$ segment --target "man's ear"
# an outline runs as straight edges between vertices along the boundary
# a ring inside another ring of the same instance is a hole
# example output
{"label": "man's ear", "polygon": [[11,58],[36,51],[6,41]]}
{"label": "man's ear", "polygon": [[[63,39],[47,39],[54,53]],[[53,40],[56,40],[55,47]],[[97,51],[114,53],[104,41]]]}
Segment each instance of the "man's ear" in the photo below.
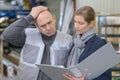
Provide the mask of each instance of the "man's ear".
{"label": "man's ear", "polygon": [[38,27],[38,26],[36,22],[34,24],[37,29]]}
{"label": "man's ear", "polygon": [[55,15],[51,15],[53,16],[53,20],[56,24],[56,19]]}

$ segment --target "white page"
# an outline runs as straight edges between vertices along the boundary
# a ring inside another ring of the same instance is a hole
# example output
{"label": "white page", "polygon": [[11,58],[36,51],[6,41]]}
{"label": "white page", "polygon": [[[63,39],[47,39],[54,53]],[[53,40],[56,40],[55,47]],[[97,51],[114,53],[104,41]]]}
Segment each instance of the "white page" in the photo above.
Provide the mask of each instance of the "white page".
{"label": "white page", "polygon": [[48,65],[42,65],[44,64],[37,65],[45,74],[53,80],[68,80],[64,78],[63,74],[65,73],[69,73],[77,77],[80,77],[83,72],[87,73],[86,74],[86,79],[90,79],[88,80],[95,78],[99,76],[107,70],[115,65],[120,62],[120,58],[117,55],[117,54],[114,49],[111,43],[108,43],[106,44],[102,47],[89,56],[87,58],[77,65],[73,66],[75,67],[68,68],[64,68]]}

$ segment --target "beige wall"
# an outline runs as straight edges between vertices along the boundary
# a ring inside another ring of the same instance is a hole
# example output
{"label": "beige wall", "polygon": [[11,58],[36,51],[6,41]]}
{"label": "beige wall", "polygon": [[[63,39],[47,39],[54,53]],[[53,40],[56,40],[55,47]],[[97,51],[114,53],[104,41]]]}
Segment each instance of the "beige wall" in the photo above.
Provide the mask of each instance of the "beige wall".
{"label": "beige wall", "polygon": [[89,5],[93,7],[94,8],[96,12],[107,13],[113,14],[116,13],[118,13],[116,14],[120,13],[120,8],[119,7],[120,3],[119,5],[120,1],[120,0],[76,0],[76,7],[78,8],[85,5]]}
{"label": "beige wall", "polygon": [[57,20],[57,24],[56,22],[57,26],[58,24],[60,13],[60,6],[61,0],[46,0],[47,4],[47,5],[53,13],[54,14],[55,14]]}

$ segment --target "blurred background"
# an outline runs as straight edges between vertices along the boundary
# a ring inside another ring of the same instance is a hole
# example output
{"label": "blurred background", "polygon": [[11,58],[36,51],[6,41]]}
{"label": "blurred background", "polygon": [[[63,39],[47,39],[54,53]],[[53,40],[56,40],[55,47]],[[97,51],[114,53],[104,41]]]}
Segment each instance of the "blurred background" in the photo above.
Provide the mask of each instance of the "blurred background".
{"label": "blurred background", "polygon": [[[55,14],[57,21],[56,25],[57,29],[65,33],[67,33],[71,35],[75,34],[74,33],[73,15],[76,10],[82,6],[86,5],[90,5],[91,6],[95,9],[96,15],[96,24],[95,28],[97,32],[98,33],[96,34],[105,39],[109,42],[113,42],[112,43],[119,57],[120,55],[120,10],[119,6],[120,0],[0,0],[0,35],[4,30],[4,29],[10,25],[13,22],[18,19],[27,15],[28,15],[31,10],[32,7],[42,5],[49,7],[51,11]],[[0,38],[0,80],[17,80],[15,79],[17,72],[18,65],[19,63],[19,59],[21,48],[19,47],[14,46],[2,40],[2,38]],[[111,76],[112,76],[112,80],[120,80],[120,64],[117,64],[117,65],[112,68],[111,67],[112,71]]]}

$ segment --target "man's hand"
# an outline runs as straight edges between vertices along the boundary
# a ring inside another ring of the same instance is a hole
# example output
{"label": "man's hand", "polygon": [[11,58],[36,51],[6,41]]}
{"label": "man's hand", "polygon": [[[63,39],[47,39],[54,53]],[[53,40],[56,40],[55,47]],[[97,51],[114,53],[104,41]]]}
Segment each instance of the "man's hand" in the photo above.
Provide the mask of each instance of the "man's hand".
{"label": "man's hand", "polygon": [[85,78],[85,73],[80,77],[75,77],[67,73],[63,74],[64,77],[69,80],[84,80]]}
{"label": "man's hand", "polygon": [[41,12],[47,10],[48,8],[49,7],[41,6],[36,6],[38,7],[33,7],[30,13],[31,17],[32,16],[35,20]]}

